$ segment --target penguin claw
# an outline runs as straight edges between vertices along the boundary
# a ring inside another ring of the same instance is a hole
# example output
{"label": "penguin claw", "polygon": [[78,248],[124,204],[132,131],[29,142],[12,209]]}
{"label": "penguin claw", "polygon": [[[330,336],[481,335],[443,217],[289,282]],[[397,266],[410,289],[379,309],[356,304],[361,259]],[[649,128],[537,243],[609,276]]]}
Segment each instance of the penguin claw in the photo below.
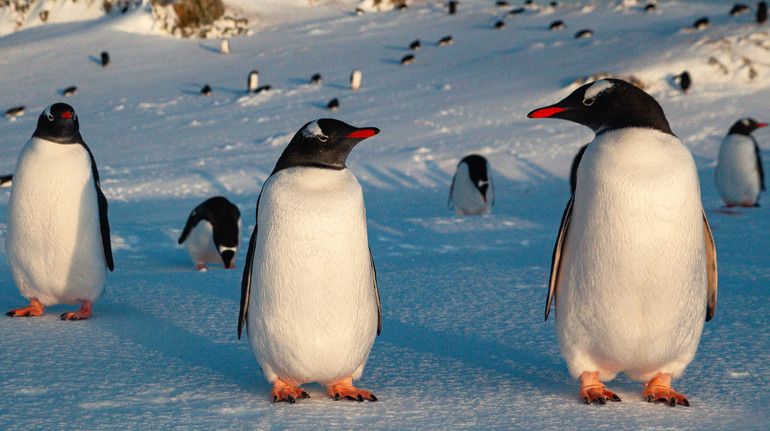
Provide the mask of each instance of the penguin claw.
{"label": "penguin claw", "polygon": [[12,310],[6,313],[7,316],[14,317],[24,317],[39,316],[43,314],[45,309],[41,303],[37,299],[31,298],[29,306],[17,309]]}
{"label": "penguin claw", "polygon": [[649,402],[658,401],[662,401],[674,408],[678,404],[689,407],[690,404],[687,398],[683,395],[677,392],[670,386],[671,376],[666,374],[659,374],[653,378],[650,382],[646,383],[642,395]]}
{"label": "penguin claw", "polygon": [[274,403],[282,401],[286,401],[291,404],[295,404],[298,398],[308,398],[310,397],[308,393],[286,383],[279,379],[276,379],[271,393]]}
{"label": "penguin claw", "polygon": [[327,389],[327,393],[337,401],[343,398],[346,398],[355,401],[363,402],[365,400],[375,401],[378,399],[370,392],[356,388],[352,384],[352,378],[347,378],[331,385]]}
{"label": "penguin claw", "polygon": [[606,386],[599,381],[597,372],[583,372],[580,377],[581,382],[580,397],[586,404],[590,404],[595,401],[603,405],[608,401],[619,402],[621,401],[620,397],[616,394],[606,389]]}

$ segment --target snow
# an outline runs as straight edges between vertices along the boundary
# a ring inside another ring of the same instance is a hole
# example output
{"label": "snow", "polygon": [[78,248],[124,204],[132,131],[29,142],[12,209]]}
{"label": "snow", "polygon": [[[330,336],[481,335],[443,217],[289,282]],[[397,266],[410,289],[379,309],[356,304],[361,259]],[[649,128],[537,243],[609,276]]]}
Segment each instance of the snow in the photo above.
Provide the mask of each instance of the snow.
{"label": "snow", "polygon": [[[27,105],[24,116],[0,119],[0,173],[11,172],[21,147],[33,133],[39,112],[58,100],[72,104],[79,116],[82,134],[94,153],[109,204],[116,267],[89,321],[61,322],[57,315],[76,306],[53,306],[40,318],[0,318],[0,428],[163,429],[359,429],[511,429],[752,429],[770,424],[766,387],[770,378],[770,290],[766,246],[770,236],[770,209],[764,195],[761,207],[724,214],[712,179],[719,143],[736,119],[747,116],[768,121],[770,27],[755,26],[752,13],[730,18],[726,4],[660,1],[655,12],[645,13],[633,2],[574,2],[505,18],[507,28],[493,31],[493,24],[507,12],[486,0],[466,0],[451,17],[440,2],[420,1],[405,10],[355,15],[350,3],[292,4],[293,19],[267,21],[251,36],[230,39],[231,54],[219,55],[219,40],[183,39],[149,34],[123,17],[39,26],[0,37],[0,108]],[[707,323],[696,358],[673,386],[691,400],[688,408],[643,402],[640,385],[622,375],[608,384],[624,401],[603,406],[582,404],[557,347],[554,319],[542,322],[552,247],[569,193],[568,175],[573,153],[592,138],[590,130],[568,122],[526,119],[528,111],[557,102],[577,87],[576,79],[600,73],[638,77],[662,106],[674,131],[692,151],[700,173],[702,198],[717,242],[720,276],[716,317]],[[384,324],[359,385],[377,395],[378,403],[334,402],[320,385],[305,385],[312,399],[275,405],[246,340],[236,339],[241,273],[246,253],[239,253],[236,270],[197,272],[176,240],[191,208],[213,195],[225,195],[242,209],[244,245],[252,231],[257,194],[284,147],[303,124],[329,115],[359,127],[378,127],[382,132],[356,147],[347,164],[361,182],[366,202],[371,249],[377,266]],[[456,162],[468,153],[482,154],[491,162],[497,198],[491,216],[457,218],[446,204]],[[0,258],[0,311],[27,305],[14,286],[5,258]],[[247,95],[247,75],[253,69],[272,90]],[[673,86],[672,77],[688,69],[694,85],[686,95]],[[403,67],[400,60],[417,37],[423,43],[414,63]],[[0,232],[4,238],[8,190],[0,191]],[[364,73],[360,91],[349,90],[349,75],[356,68]],[[755,134],[766,161],[770,131],[761,128]],[[697,31],[685,29],[701,16],[710,16],[711,27]],[[573,39],[574,32],[587,27],[595,31],[591,39]],[[109,51],[112,64],[103,69],[97,59],[101,51]],[[555,18],[566,22],[565,31],[546,30]],[[336,96],[341,108],[332,114],[324,106]],[[78,94],[64,98],[59,91],[77,84]],[[455,43],[439,48],[438,39],[451,34]],[[308,83],[314,72],[323,74],[322,85]],[[198,92],[206,83],[214,90],[208,98]],[[258,7],[281,7],[276,0]],[[136,31],[116,31],[117,23]]]}

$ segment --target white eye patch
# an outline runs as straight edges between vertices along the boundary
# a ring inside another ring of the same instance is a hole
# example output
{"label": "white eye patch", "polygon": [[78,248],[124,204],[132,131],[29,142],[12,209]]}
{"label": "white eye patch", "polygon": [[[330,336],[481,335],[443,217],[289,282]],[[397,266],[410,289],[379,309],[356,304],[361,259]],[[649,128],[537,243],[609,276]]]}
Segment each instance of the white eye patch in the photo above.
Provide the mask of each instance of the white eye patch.
{"label": "white eye patch", "polygon": [[51,109],[52,105],[49,105],[44,111],[44,113],[43,113],[49,121],[53,121],[54,120],[54,116],[51,113]]}
{"label": "white eye patch", "polygon": [[595,99],[601,94],[606,91],[612,88],[614,85],[613,83],[607,80],[599,80],[586,89],[583,101],[584,105],[589,106],[594,103]]}
{"label": "white eye patch", "polygon": [[329,138],[325,135],[324,135],[317,121],[314,121],[306,126],[303,131],[303,136],[310,138],[314,138],[316,137],[323,142]]}

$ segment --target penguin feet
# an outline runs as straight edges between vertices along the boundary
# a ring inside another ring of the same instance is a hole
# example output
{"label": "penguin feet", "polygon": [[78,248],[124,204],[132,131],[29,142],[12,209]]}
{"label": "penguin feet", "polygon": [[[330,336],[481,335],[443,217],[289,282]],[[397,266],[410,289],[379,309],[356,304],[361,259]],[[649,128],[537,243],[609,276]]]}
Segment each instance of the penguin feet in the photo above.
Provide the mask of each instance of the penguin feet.
{"label": "penguin feet", "polygon": [[82,320],[86,319],[90,317],[92,313],[92,302],[84,300],[82,303],[81,309],[76,312],[67,312],[60,315],[60,320]]}
{"label": "penguin feet", "polygon": [[273,383],[273,388],[271,392],[274,404],[281,401],[286,401],[290,403],[295,403],[298,398],[308,398],[311,396],[306,392],[292,386],[277,378]]}
{"label": "penguin feet", "polygon": [[197,271],[202,272],[208,271],[208,269],[206,265],[204,264],[198,264],[197,267]]}
{"label": "penguin feet", "polygon": [[658,401],[664,401],[672,407],[674,407],[678,404],[686,406],[690,406],[688,399],[683,395],[673,390],[671,386],[671,376],[668,374],[658,374],[647,383],[643,384],[645,388],[642,393],[643,398],[649,402]]}
{"label": "penguin feet", "polygon": [[621,400],[619,396],[605,388],[607,387],[598,380],[598,372],[583,372],[580,376],[581,386],[580,393],[580,397],[586,404],[590,404],[595,401],[601,404],[606,404],[606,401],[620,402]]}
{"label": "penguin feet", "polygon": [[343,398],[347,398],[351,400],[355,400],[361,402],[365,400],[377,401],[376,396],[370,392],[356,388],[352,384],[352,377],[348,377],[327,387],[327,393],[332,396],[335,400],[339,400]]}
{"label": "penguin feet", "polygon": [[41,303],[35,298],[31,298],[29,306],[17,309],[12,310],[6,313],[7,316],[14,317],[22,317],[39,316],[44,313],[45,309]]}

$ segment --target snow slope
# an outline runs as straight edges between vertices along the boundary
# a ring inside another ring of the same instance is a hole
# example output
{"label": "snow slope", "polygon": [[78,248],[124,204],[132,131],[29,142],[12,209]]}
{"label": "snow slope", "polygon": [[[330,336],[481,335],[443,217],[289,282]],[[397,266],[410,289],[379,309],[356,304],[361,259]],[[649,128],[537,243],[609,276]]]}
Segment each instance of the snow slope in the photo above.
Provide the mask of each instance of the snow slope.
{"label": "snow slope", "polygon": [[[506,13],[490,0],[467,0],[449,17],[440,3],[422,2],[406,10],[356,16],[348,11],[311,8],[298,20],[269,26],[251,36],[231,40],[231,55],[218,54],[218,41],[184,40],[115,30],[125,18],[43,26],[0,37],[0,108],[26,104],[24,116],[0,119],[0,173],[12,172],[20,148],[33,132],[40,111],[60,99],[72,104],[80,115],[81,131],[96,157],[109,205],[116,267],[90,321],[62,323],[56,316],[73,306],[52,306],[41,319],[0,319],[0,428],[186,429],[511,429],[761,429],[769,423],[770,341],[769,268],[766,249],[770,235],[770,207],[766,205],[734,215],[722,214],[712,177],[719,142],[733,122],[744,115],[770,120],[769,27],[758,28],[750,15],[730,18],[724,5],[664,1],[649,15],[632,5],[571,3],[506,18],[506,29],[491,29]],[[700,172],[703,200],[717,241],[720,275],[719,299],[715,319],[706,324],[698,355],[674,387],[691,399],[691,408],[649,404],[640,399],[641,385],[622,376],[608,384],[624,401],[604,406],[582,404],[557,347],[553,320],[542,321],[552,246],[569,192],[568,172],[573,153],[592,138],[590,130],[566,122],[525,119],[529,110],[557,101],[574,89],[573,80],[600,72],[640,77],[663,107],[674,131],[691,148]],[[312,397],[294,405],[270,403],[269,390],[246,341],[235,339],[243,253],[237,257],[238,270],[197,273],[176,240],[191,209],[206,198],[221,194],[238,204],[244,216],[244,244],[253,228],[257,193],[292,134],[307,121],[328,116],[383,131],[354,149],[348,164],[363,185],[373,255],[378,269],[384,323],[359,386],[376,393],[378,403],[334,402],[319,385],[306,385]],[[496,187],[496,206],[490,216],[460,218],[445,206],[455,163],[470,151],[490,158]],[[0,311],[23,306],[4,259],[0,258]],[[246,95],[246,77],[255,68],[271,92]],[[686,69],[693,75],[694,86],[685,96],[671,84],[671,77]],[[410,66],[399,64],[410,42],[419,37],[423,46]],[[0,232],[4,233],[9,189],[0,189]],[[698,32],[683,29],[705,14],[713,20],[710,28]],[[354,68],[363,71],[362,89],[350,91],[347,78]],[[96,59],[101,51],[110,51],[112,66],[103,69]],[[755,134],[762,148],[768,148],[770,133],[764,128]],[[341,110],[331,113],[323,108],[332,97],[339,97]],[[593,38],[576,40],[572,37],[581,28],[593,28]],[[568,28],[549,33],[547,26],[562,18]],[[74,84],[79,94],[64,99],[58,92]],[[451,33],[454,44],[440,48],[436,42]],[[323,74],[322,85],[308,84],[313,73]],[[204,83],[214,88],[209,98],[198,94]],[[758,74],[749,80],[748,63]]]}

